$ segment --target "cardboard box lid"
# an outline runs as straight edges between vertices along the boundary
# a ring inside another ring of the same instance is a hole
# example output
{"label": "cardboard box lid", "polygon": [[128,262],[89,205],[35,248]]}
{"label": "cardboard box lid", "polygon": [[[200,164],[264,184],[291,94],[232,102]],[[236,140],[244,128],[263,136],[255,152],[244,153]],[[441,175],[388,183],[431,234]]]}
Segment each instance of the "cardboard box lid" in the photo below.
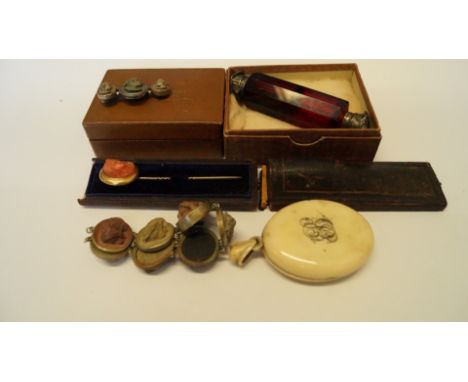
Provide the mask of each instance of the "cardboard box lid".
{"label": "cardboard box lid", "polygon": [[158,99],[150,97],[141,101],[131,102],[119,101],[111,105],[103,105],[95,96],[83,121],[83,125],[90,140],[116,140],[137,139],[141,140],[188,139],[192,138],[203,139],[221,140],[223,135],[222,131],[224,106],[225,69],[126,69],[108,70],[101,82],[108,82],[119,88],[127,80],[131,78],[138,78],[150,87],[157,79],[162,78],[168,82],[172,91],[171,95],[165,99]]}

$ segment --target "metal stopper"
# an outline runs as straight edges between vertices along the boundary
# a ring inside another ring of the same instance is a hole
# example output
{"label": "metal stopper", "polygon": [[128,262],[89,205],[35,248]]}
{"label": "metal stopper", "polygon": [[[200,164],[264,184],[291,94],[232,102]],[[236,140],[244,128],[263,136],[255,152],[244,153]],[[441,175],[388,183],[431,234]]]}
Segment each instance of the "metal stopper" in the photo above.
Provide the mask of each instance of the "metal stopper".
{"label": "metal stopper", "polygon": [[369,128],[370,126],[370,120],[369,116],[367,112],[361,113],[356,113],[348,112],[345,116],[343,121],[343,125],[342,126],[346,128],[357,128],[362,129]]}
{"label": "metal stopper", "polygon": [[235,95],[239,95],[243,90],[250,76],[250,74],[246,74],[242,72],[240,72],[232,75],[231,80],[231,87],[232,91]]}

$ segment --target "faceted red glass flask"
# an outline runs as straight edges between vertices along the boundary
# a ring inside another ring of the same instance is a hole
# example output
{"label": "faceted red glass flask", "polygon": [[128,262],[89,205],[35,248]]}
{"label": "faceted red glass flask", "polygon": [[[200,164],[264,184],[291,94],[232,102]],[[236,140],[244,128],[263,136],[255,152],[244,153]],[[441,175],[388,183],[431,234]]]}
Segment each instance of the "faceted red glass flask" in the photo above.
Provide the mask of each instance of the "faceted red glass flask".
{"label": "faceted red glass flask", "polygon": [[241,72],[232,76],[231,82],[232,90],[239,102],[252,109],[303,128],[369,128],[369,119],[367,113],[359,114],[349,112],[349,102],[333,96],[261,73],[246,74]]}

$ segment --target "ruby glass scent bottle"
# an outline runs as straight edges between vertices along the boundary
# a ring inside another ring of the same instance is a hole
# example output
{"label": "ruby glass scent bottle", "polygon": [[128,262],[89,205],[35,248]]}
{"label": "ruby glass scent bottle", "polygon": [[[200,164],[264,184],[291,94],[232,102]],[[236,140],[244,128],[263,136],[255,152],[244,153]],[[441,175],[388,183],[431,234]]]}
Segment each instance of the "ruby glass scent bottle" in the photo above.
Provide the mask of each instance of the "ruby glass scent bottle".
{"label": "ruby glass scent bottle", "polygon": [[246,74],[242,73],[235,73],[231,79],[231,88],[237,99],[241,103],[252,109],[303,128],[369,128],[369,118],[367,113],[358,114],[349,112],[349,102],[333,96],[261,73]]}

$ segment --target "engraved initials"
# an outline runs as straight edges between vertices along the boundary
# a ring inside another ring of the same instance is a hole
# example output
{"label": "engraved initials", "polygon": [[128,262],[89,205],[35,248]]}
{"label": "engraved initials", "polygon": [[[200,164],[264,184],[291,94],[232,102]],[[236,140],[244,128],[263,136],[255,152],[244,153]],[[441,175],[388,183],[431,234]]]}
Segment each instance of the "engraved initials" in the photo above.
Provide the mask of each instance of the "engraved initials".
{"label": "engraved initials", "polygon": [[307,217],[300,219],[300,223],[303,228],[304,234],[314,242],[324,241],[325,240],[330,243],[337,242],[338,238],[332,221],[324,216],[318,218],[311,218]]}

